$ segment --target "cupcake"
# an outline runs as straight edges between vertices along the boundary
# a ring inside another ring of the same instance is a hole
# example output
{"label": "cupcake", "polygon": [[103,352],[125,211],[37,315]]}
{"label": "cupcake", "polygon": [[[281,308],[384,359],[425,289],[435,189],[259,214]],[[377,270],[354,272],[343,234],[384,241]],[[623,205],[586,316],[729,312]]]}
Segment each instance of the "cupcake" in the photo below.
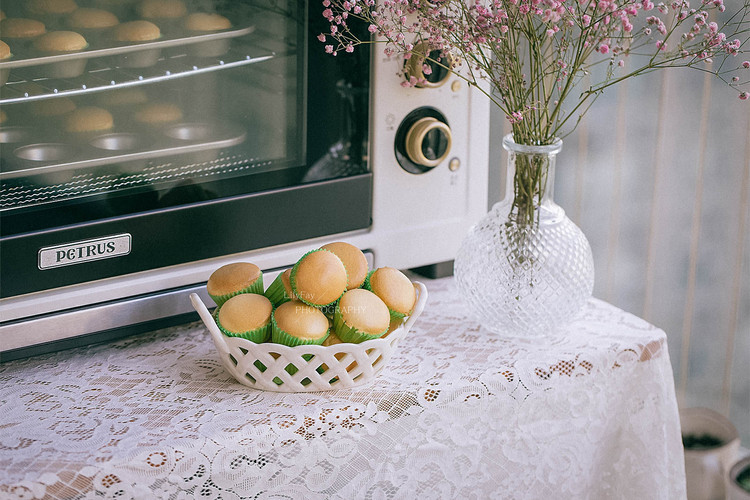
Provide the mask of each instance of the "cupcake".
{"label": "cupcake", "polygon": [[261,343],[268,340],[270,333],[272,306],[269,300],[262,295],[254,294],[240,294],[232,297],[223,304],[215,316],[218,326],[225,335],[244,338],[256,343]]}
{"label": "cupcake", "polygon": [[[213,13],[194,13],[186,17],[184,24],[184,28],[190,36],[200,36],[232,28],[231,22],[226,17]],[[209,40],[191,44],[188,47],[192,54],[199,57],[217,57],[227,52],[231,43],[228,38],[223,38],[216,40]]]}
{"label": "cupcake", "polygon": [[1,40],[0,41],[0,61],[3,61],[8,59],[12,56],[10,48],[7,44]]}
{"label": "cupcake", "polygon": [[335,242],[324,245],[320,248],[333,252],[341,260],[345,267],[348,277],[347,290],[361,287],[368,273],[368,262],[363,252],[355,246],[345,242]]}
{"label": "cupcake", "polygon": [[416,301],[416,293],[413,285],[409,279],[399,270],[389,267],[381,267],[371,273],[367,279],[367,288],[383,300],[389,309],[391,316],[397,319],[402,318],[410,314]]}
{"label": "cupcake", "polygon": [[74,0],[29,0],[25,2],[26,10],[30,16],[43,21],[48,27],[57,28],[62,27],[62,22],[63,17],[76,10],[78,6]]}
{"label": "cupcake", "polygon": [[163,103],[152,103],[144,105],[133,114],[133,120],[139,125],[146,125],[152,127],[160,127],[168,125],[178,121],[182,119],[183,114],[180,108],[174,104],[161,102]]}
{"label": "cupcake", "polygon": [[85,30],[90,29],[99,29],[110,28],[119,24],[118,18],[112,13],[106,10],[90,8],[79,8],[74,11],[68,16],[67,21],[68,26],[73,29]]}
{"label": "cupcake", "polygon": [[329,322],[323,313],[318,309],[296,301],[290,301],[281,305],[274,310],[272,316],[272,342],[289,346],[317,344],[322,344],[325,340],[329,333]]}
{"label": "cupcake", "polygon": [[[43,56],[49,56],[79,52],[88,48],[88,43],[82,35],[76,32],[70,31],[52,31],[44,34],[35,39],[33,43],[33,47],[37,53]],[[54,78],[71,78],[79,76],[83,73],[88,59],[84,58],[77,58],[45,65],[47,69],[47,76]]]}
{"label": "cupcake", "polygon": [[9,46],[12,52],[18,52],[28,49],[33,39],[45,33],[46,29],[45,24],[35,19],[19,18],[6,18],[0,22],[0,34],[2,34],[3,39]]}
{"label": "cupcake", "polygon": [[323,307],[334,303],[346,291],[348,279],[345,267],[341,260],[332,252],[322,249],[318,249],[307,253],[293,267],[290,276],[290,280],[294,294],[303,302],[314,307]]}
{"label": "cupcake", "polygon": [[88,45],[84,37],[77,32],[69,31],[54,31],[42,35],[35,39],[33,46],[37,51],[52,55],[63,53],[77,52],[85,49]]}
{"label": "cupcake", "polygon": [[111,130],[114,126],[113,116],[106,110],[102,108],[91,106],[77,108],[66,116],[64,123],[64,130],[78,139],[87,139],[96,134],[105,132]]}
{"label": "cupcake", "polygon": [[[12,54],[9,46],[4,42],[0,39],[0,62],[4,61],[11,58]],[[0,69],[0,86],[6,83],[10,73],[9,69]]]}
{"label": "cupcake", "polygon": [[145,42],[159,39],[161,35],[159,27],[149,21],[139,20],[120,24],[114,29],[113,37],[115,41],[124,42]]}
{"label": "cupcake", "polygon": [[[153,23],[143,20],[137,20],[124,23],[118,25],[114,28],[112,36],[114,41],[129,46],[135,43],[145,43],[157,40],[161,37],[161,31],[159,27]],[[141,68],[154,65],[158,60],[161,54],[161,50],[157,48],[151,48],[118,54],[115,58],[115,64],[122,67],[133,68]]]}
{"label": "cupcake", "polygon": [[172,19],[182,17],[187,14],[187,9],[183,0],[145,0],[136,8],[143,19],[150,19],[154,20],[163,19]]}
{"label": "cupcake", "polygon": [[98,8],[111,12],[121,19],[133,18],[134,14],[133,9],[138,0],[93,0],[92,5]]}
{"label": "cupcake", "polygon": [[215,13],[196,13],[188,15],[184,22],[185,29],[196,34],[206,33],[229,29],[232,27],[231,22],[225,17]]}
{"label": "cupcake", "polygon": [[220,306],[230,298],[236,295],[249,293],[263,295],[263,278],[262,271],[255,264],[243,262],[239,262],[225,265],[214,271],[209,278],[207,285],[207,292],[217,305]]}
{"label": "cupcake", "polygon": [[334,317],[334,331],[343,342],[357,343],[378,338],[385,334],[388,330],[391,318],[388,307],[385,302],[372,292],[364,289],[354,289],[346,292],[339,301]]}
{"label": "cupcake", "polygon": [[291,300],[298,300],[293,292],[290,281],[291,269],[288,269],[278,275],[265,292],[265,295],[273,304],[275,308],[282,304]]}
{"label": "cupcake", "polygon": [[68,14],[76,10],[78,6],[74,0],[29,0],[25,2],[28,13],[35,16],[58,16]]}
{"label": "cupcake", "polygon": [[100,42],[104,39],[104,35],[113,27],[119,24],[118,18],[112,13],[106,10],[90,8],[79,8],[74,11],[68,16],[67,21],[68,27],[83,34],[92,41]]}
{"label": "cupcake", "polygon": [[187,9],[183,0],[145,0],[139,4],[136,10],[142,18],[150,21],[158,25],[167,32],[176,31],[182,23],[182,19],[187,13]]}

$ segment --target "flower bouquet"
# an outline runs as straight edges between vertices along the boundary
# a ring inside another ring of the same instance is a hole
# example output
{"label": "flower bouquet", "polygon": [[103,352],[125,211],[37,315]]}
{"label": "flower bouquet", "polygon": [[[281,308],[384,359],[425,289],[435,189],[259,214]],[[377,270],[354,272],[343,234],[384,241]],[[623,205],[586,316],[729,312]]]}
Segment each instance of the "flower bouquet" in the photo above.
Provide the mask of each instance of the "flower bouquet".
{"label": "flower bouquet", "polygon": [[[330,32],[317,36],[331,55],[352,52],[361,44],[382,43],[387,56],[403,57],[403,86],[426,87],[433,70],[449,71],[480,91],[508,118],[512,133],[502,141],[509,154],[506,198],[470,231],[455,260],[456,281],[471,307],[489,330],[526,337],[552,330],[577,314],[593,290],[593,260],[585,238],[552,199],[555,156],[562,146],[561,140],[572,132],[593,103],[607,88],[634,77],[669,68],[687,68],[712,73],[730,87],[743,102],[750,96],[750,62],[741,56],[747,49],[750,30],[750,0],[737,0],[725,6],[724,0],[679,0],[657,3],[651,0],[338,0],[323,0],[322,15],[330,22]],[[348,27],[353,22],[366,22],[372,39],[357,38]]]}

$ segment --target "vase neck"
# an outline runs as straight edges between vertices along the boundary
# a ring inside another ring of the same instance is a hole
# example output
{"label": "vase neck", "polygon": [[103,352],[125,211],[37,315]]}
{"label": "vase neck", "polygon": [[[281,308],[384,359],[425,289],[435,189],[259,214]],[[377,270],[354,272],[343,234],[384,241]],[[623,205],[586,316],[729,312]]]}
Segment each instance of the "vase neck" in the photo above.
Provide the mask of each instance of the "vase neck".
{"label": "vase neck", "polygon": [[562,148],[562,141],[558,139],[551,145],[527,145],[514,143],[512,133],[503,138],[503,146],[508,152],[506,175],[506,188],[503,203],[511,205],[511,215],[515,217],[519,223],[533,224],[543,217],[550,216],[555,216],[560,209],[554,202],[554,182],[556,159],[557,154]]}

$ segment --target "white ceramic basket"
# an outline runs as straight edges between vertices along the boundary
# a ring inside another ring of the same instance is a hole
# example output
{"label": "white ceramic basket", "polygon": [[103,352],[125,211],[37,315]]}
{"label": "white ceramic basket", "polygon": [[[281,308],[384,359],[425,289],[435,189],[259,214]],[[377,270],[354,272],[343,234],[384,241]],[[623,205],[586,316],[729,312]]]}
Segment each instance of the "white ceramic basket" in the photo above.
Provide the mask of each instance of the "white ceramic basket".
{"label": "white ceramic basket", "polygon": [[241,384],[258,389],[279,392],[311,392],[350,388],[368,383],[376,377],[387,363],[399,342],[408,332],[423,310],[428,296],[425,285],[420,282],[414,282],[417,298],[412,314],[397,328],[386,337],[355,344],[343,343],[330,346],[306,345],[291,347],[273,343],[256,344],[246,339],[226,336],[219,329],[212,315],[196,293],[189,295],[192,303],[211,335],[224,367]]}

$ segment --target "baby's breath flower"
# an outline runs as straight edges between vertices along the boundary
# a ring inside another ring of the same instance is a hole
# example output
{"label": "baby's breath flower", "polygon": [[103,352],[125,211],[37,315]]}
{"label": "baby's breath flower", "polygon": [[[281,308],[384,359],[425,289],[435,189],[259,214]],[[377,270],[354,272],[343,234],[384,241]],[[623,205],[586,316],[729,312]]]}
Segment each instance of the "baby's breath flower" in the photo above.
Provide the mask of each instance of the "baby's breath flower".
{"label": "baby's breath flower", "polygon": [[[750,61],[724,65],[725,60],[746,51],[750,29],[750,0],[733,0],[733,13],[725,13],[724,0],[592,0],[339,0],[322,0],[321,14],[330,23],[330,33],[318,35],[327,53],[351,52],[364,43],[383,43],[385,56],[400,55],[405,61],[416,55],[422,62],[422,75],[429,76],[440,66],[466,80],[472,87],[484,92],[509,120],[516,141],[529,144],[547,144],[570,133],[590,105],[603,90],[623,80],[656,70],[673,67],[695,67],[715,74],[738,91],[741,100],[748,100],[747,80],[736,77],[727,68],[739,71],[750,68]],[[363,21],[372,40],[358,40],[347,25],[355,20]],[[403,87],[414,87],[424,82],[404,72]],[[605,62],[606,72],[591,72],[591,66]],[[639,56],[626,68],[625,59],[633,55]],[[493,89],[487,91],[481,81],[488,81]],[[585,75],[588,79],[583,91],[580,84]],[[590,81],[600,74],[605,75],[600,80]]]}

